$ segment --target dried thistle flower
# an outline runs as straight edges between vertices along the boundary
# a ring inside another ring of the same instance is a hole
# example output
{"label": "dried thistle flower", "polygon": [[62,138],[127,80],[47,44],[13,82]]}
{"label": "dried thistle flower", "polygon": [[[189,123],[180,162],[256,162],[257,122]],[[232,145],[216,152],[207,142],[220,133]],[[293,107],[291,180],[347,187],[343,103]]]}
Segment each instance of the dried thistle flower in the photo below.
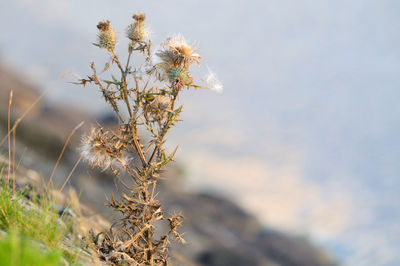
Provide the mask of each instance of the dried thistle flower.
{"label": "dried thistle flower", "polygon": [[145,18],[145,14],[144,14],[140,12],[138,13],[133,15],[134,22],[128,25],[126,32],[127,37],[132,41],[135,42],[144,42],[148,40],[149,36],[149,30],[145,23],[144,24]]}
{"label": "dried thistle flower", "polygon": [[139,22],[143,22],[145,20],[146,16],[144,13],[140,12],[136,13],[138,14],[135,14],[131,17],[134,17],[132,18]]}
{"label": "dried thistle flower", "polygon": [[151,103],[149,107],[150,112],[156,120],[161,120],[167,117],[167,111],[170,109],[171,103],[170,99],[166,96],[162,95],[159,95],[155,96]]}
{"label": "dried thistle flower", "polygon": [[98,23],[97,27],[99,31],[98,36],[97,34],[98,39],[98,43],[94,43],[94,45],[98,46],[98,47],[106,49],[111,52],[113,52],[115,48],[116,42],[116,34],[114,30],[111,26],[109,20],[105,21],[103,20]]}
{"label": "dried thistle flower", "polygon": [[112,136],[110,132],[104,132],[102,128],[98,129],[92,128],[89,134],[83,136],[80,147],[80,151],[83,158],[87,162],[93,166],[91,167],[97,166],[105,170],[109,168],[115,169],[119,169],[123,168],[127,166],[129,161],[128,157],[118,144],[118,142],[114,136]]}
{"label": "dried thistle flower", "polygon": [[[119,79],[112,75],[110,79],[100,79],[94,63],[91,64],[93,74],[86,79],[80,79],[79,84],[93,83],[99,87],[105,99],[119,118],[120,126],[118,133],[92,128],[89,134],[83,137],[80,149],[83,158],[93,166],[97,166],[103,169],[111,168],[117,176],[122,172],[132,178],[134,186],[132,189],[124,183],[129,189],[129,195],[122,194],[120,199],[111,198],[109,206],[122,214],[122,219],[115,223],[105,235],[102,243],[96,243],[100,257],[107,263],[114,265],[168,265],[168,257],[171,238],[184,243],[182,236],[178,231],[184,219],[181,215],[166,216],[157,198],[157,183],[167,164],[174,159],[177,148],[169,154],[165,148],[166,136],[179,119],[183,105],[175,106],[182,87],[207,88],[193,84],[194,80],[188,69],[191,64],[200,64],[201,58],[194,48],[186,42],[182,35],[177,35],[167,39],[156,54],[161,61],[154,65],[151,55],[152,42],[148,38],[148,29],[145,23],[145,14],[138,13],[133,16],[134,21],[126,28],[126,35],[129,39],[129,54],[125,64],[114,51],[116,43],[115,31],[111,27],[109,21],[101,21],[97,26],[99,30],[97,47],[105,48],[113,54],[111,64],[116,64],[121,74]],[[130,60],[133,51],[141,53],[145,57],[147,69],[143,72],[141,67],[134,66]],[[211,71],[205,81],[212,85],[209,89],[222,90],[222,85]],[[141,127],[150,133],[150,140],[147,145],[140,136]],[[168,226],[167,230],[158,232],[157,221],[165,221]],[[110,70],[110,65],[106,65],[102,73]],[[126,109],[126,116],[120,110],[124,105]],[[133,75],[134,84],[130,84],[131,79]]]}
{"label": "dried thistle flower", "polygon": [[166,72],[167,72],[174,67],[186,68],[187,69],[190,65],[195,63],[200,65],[201,60],[201,56],[197,53],[195,49],[187,43],[185,39],[182,35],[179,34],[168,38],[161,46],[161,49],[155,54],[162,60],[156,67]]}

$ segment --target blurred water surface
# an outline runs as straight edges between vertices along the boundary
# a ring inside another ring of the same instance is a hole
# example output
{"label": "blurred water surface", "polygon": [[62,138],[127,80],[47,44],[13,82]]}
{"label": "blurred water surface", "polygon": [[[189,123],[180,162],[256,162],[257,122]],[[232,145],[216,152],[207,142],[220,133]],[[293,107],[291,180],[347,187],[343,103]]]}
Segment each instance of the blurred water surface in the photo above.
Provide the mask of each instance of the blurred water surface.
{"label": "blurred water surface", "polygon": [[[154,1],[1,0],[0,5],[0,21],[2,28],[0,39],[0,52],[2,59],[26,75],[39,86],[47,87],[63,72],[70,70],[83,76],[90,72],[89,63],[94,59],[100,66],[107,59],[103,52],[90,44],[95,41],[97,21],[108,18],[120,33],[120,53],[125,54],[124,30],[134,12],[141,11],[146,12],[156,44],[171,34],[180,32],[190,41],[198,41],[203,62],[216,72],[226,87],[222,95],[207,91],[186,91],[180,101],[185,103],[183,120],[170,137],[171,147],[180,143],[178,159],[185,164],[189,189],[211,190],[228,195],[267,225],[307,235],[328,249],[347,265],[400,265],[400,178],[400,139],[399,71],[400,67],[400,2],[395,0],[365,1],[358,0],[316,1],[309,0],[231,1],[226,0]],[[72,103],[91,112],[103,112],[107,111],[96,89],[76,86],[62,82],[49,95],[50,100],[61,103]],[[204,67],[196,70],[200,75],[206,71]]]}

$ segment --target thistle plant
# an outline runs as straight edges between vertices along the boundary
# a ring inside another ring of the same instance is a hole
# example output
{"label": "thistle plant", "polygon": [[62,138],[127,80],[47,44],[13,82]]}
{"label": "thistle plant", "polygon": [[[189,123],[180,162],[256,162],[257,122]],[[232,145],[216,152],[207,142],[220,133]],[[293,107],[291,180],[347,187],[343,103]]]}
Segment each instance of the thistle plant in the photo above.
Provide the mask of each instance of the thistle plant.
{"label": "thistle plant", "polygon": [[[95,64],[91,63],[92,74],[77,82],[85,86],[89,83],[95,84],[100,90],[104,99],[118,117],[120,128],[113,130],[106,130],[99,125],[92,128],[88,134],[82,137],[81,156],[94,167],[111,170],[118,180],[122,174],[130,176],[133,184],[122,183],[128,188],[127,193],[122,193],[118,199],[112,197],[108,205],[122,214],[122,218],[114,224],[105,235],[104,240],[97,247],[101,258],[110,264],[149,265],[167,265],[170,239],[185,242],[178,230],[184,220],[181,215],[166,215],[163,211],[160,202],[156,199],[158,182],[168,163],[172,161],[177,150],[168,153],[164,147],[167,135],[172,127],[178,122],[183,106],[177,103],[178,97],[184,88],[223,89],[214,74],[211,78],[214,88],[195,84],[194,79],[190,73],[190,66],[201,64],[201,57],[193,46],[187,43],[182,35],[171,36],[160,45],[160,49],[155,54],[158,58],[157,63],[153,63],[152,42],[149,38],[149,30],[145,22],[145,14],[139,13],[133,16],[133,22],[126,28],[126,36],[129,40],[127,61],[124,65],[115,51],[116,35],[109,21],[101,21],[97,26],[99,31],[96,46],[108,51],[110,58],[102,73],[98,73]],[[140,53],[145,59],[138,67],[131,63],[132,53]],[[163,221],[169,226],[165,233],[160,233],[161,228],[154,223]],[[111,72],[110,78],[106,79],[101,77],[107,72]],[[141,134],[148,131],[146,143]],[[118,77],[114,77],[113,70],[118,71]]]}

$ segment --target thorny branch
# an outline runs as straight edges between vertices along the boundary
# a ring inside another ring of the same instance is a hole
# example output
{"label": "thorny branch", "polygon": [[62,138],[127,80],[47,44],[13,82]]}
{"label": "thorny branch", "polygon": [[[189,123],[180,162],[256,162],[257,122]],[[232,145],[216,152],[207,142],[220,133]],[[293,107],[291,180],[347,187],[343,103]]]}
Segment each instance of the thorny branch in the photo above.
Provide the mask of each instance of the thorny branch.
{"label": "thorny branch", "polygon": [[[99,31],[96,46],[107,50],[111,56],[111,64],[116,64],[121,74],[120,79],[116,79],[111,73],[111,80],[100,79],[94,63],[90,63],[93,74],[86,79],[80,79],[78,83],[84,86],[88,83],[93,83],[98,86],[106,101],[119,118],[120,126],[118,132],[108,131],[99,126],[83,137],[81,148],[82,158],[93,166],[99,167],[104,170],[111,169],[118,179],[121,174],[131,175],[134,184],[128,195],[122,194],[120,199],[111,198],[109,206],[122,214],[123,218],[112,226],[101,242],[97,244],[98,252],[103,260],[113,265],[125,263],[132,265],[168,265],[168,250],[171,238],[183,243],[182,233],[177,232],[183,221],[183,216],[177,215],[165,216],[161,205],[156,198],[156,185],[162,171],[175,155],[177,148],[168,156],[163,147],[166,136],[178,120],[183,107],[174,108],[182,88],[199,87],[193,83],[193,78],[188,70],[191,64],[200,64],[201,58],[180,34],[167,39],[156,54],[160,59],[160,63],[152,64],[151,53],[152,42],[149,38],[144,13],[133,14],[133,21],[127,28],[126,35],[129,39],[128,55],[125,67],[121,64],[120,57],[115,53],[116,35],[109,21],[101,21],[97,26]],[[131,63],[132,52],[140,52],[145,58],[145,64],[138,68],[132,68]],[[155,221],[164,221],[169,227],[168,232],[155,239]],[[151,139],[146,148],[139,137],[138,126],[149,132]],[[119,104],[125,105],[129,116],[125,120],[119,109]],[[129,87],[128,78],[132,73],[135,85]],[[135,164],[135,158],[140,158],[141,165]],[[104,72],[113,70],[106,65]],[[145,71],[137,71],[144,67]]]}

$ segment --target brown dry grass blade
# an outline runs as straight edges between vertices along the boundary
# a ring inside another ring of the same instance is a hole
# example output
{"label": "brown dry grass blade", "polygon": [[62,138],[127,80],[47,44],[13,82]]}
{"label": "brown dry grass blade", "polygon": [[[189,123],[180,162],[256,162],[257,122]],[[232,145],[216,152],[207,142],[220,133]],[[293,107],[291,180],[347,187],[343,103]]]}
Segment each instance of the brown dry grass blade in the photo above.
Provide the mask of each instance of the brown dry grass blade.
{"label": "brown dry grass blade", "polygon": [[49,180],[47,184],[47,188],[52,183],[53,177],[55,173],[56,169],[59,164],[62,157],[71,138],[75,133],[84,123],[84,121],[81,121],[70,133],[67,138],[65,142],[61,152],[60,153],[55,165],[49,178]]}

